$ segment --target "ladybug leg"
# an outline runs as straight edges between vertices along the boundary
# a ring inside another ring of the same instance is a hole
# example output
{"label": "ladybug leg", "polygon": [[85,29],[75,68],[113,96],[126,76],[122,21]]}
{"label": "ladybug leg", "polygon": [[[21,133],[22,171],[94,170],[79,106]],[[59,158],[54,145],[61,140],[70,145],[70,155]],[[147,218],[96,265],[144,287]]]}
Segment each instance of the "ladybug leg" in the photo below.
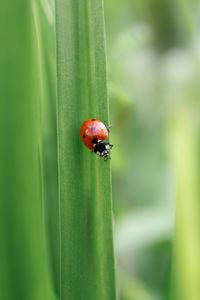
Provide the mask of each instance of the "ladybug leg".
{"label": "ladybug leg", "polygon": [[110,134],[110,128],[113,126],[111,125],[105,125],[107,129],[109,134]]}
{"label": "ladybug leg", "polygon": [[106,127],[108,131],[109,134],[110,132],[110,127],[111,129],[112,125],[106,125]]}
{"label": "ladybug leg", "polygon": [[105,121],[103,122],[106,127],[108,131],[109,134],[110,132],[110,127],[111,129],[112,125],[107,125],[107,122]]}
{"label": "ladybug leg", "polygon": [[107,159],[111,159],[110,155],[106,156],[105,155],[104,160],[105,162],[109,160]]}
{"label": "ladybug leg", "polygon": [[108,153],[108,156],[106,156],[106,160],[105,160],[103,161],[107,161],[107,160],[112,158],[111,157]]}

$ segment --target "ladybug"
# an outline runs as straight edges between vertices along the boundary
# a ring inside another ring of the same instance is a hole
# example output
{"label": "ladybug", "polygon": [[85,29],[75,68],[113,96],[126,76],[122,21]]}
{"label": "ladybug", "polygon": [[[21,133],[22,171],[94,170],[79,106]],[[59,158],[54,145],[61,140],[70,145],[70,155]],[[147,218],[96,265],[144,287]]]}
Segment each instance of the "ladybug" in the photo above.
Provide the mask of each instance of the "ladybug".
{"label": "ladybug", "polygon": [[104,140],[108,138],[109,132],[109,127],[107,127],[104,123],[99,120],[95,119],[88,119],[82,124],[80,132],[81,138],[83,142],[86,146],[88,148],[96,154],[100,156],[100,157],[104,157],[105,162],[108,158],[111,159],[110,154],[110,149],[114,146],[107,141]]}

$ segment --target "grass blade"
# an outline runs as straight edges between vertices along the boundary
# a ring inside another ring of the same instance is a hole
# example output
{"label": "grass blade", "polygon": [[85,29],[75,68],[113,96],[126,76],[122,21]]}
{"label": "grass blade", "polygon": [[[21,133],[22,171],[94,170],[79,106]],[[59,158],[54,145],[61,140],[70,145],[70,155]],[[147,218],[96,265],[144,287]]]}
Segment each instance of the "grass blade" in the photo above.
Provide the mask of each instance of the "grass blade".
{"label": "grass blade", "polygon": [[10,300],[17,299],[41,300],[48,299],[50,294],[50,288],[47,278],[47,269],[45,255],[42,218],[41,167],[39,162],[41,142],[39,88],[37,54],[32,18],[31,3],[23,0],[14,2],[6,1],[0,1],[0,41],[1,45],[0,54],[0,88],[1,92],[0,107],[0,133],[1,143],[0,152],[1,158],[0,181],[0,258],[1,262],[0,275],[0,299]]}
{"label": "grass blade", "polygon": [[50,0],[41,0],[32,2],[36,40],[37,44],[37,51],[39,74],[40,83],[41,115],[42,153],[41,155],[43,179],[43,222],[46,245],[46,252],[49,270],[49,278],[55,295],[59,295],[60,260],[59,255],[60,251],[59,246],[59,220],[58,197],[58,186],[57,143],[56,112],[56,72],[55,31],[55,9],[54,2]]}
{"label": "grass blade", "polygon": [[194,115],[195,115],[196,107],[189,106],[183,104],[179,115],[171,128],[173,140],[172,156],[177,178],[177,197],[176,208],[175,231],[173,246],[173,257],[174,263],[172,273],[171,300],[176,299],[186,300],[187,299],[198,299],[200,294],[199,280],[200,272],[200,264],[199,253],[200,249],[199,228],[199,186],[198,188],[199,174],[198,168],[199,162],[199,129],[196,125]]}
{"label": "grass blade", "polygon": [[110,177],[110,167],[109,162],[105,163],[85,148],[81,141],[79,133],[82,122],[90,117],[108,121],[108,114],[106,76],[106,69],[104,37],[103,9],[101,0],[73,1],[58,0],[56,4],[57,61],[57,78],[58,134],[59,189],[61,237],[61,299],[95,299],[108,300],[115,299],[114,267],[113,252],[112,227]]}

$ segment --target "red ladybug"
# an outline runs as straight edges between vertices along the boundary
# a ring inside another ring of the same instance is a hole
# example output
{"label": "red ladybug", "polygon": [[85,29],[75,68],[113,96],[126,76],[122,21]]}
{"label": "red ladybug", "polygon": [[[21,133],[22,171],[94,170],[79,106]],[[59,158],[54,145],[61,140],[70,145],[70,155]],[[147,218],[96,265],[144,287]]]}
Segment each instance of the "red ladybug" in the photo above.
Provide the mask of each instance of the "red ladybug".
{"label": "red ladybug", "polygon": [[87,147],[96,154],[102,157],[104,157],[104,161],[105,160],[112,157],[110,157],[110,149],[114,146],[107,141],[103,141],[108,138],[109,132],[109,128],[103,123],[99,120],[95,119],[88,119],[82,124],[80,132],[81,138],[83,142],[86,146]]}

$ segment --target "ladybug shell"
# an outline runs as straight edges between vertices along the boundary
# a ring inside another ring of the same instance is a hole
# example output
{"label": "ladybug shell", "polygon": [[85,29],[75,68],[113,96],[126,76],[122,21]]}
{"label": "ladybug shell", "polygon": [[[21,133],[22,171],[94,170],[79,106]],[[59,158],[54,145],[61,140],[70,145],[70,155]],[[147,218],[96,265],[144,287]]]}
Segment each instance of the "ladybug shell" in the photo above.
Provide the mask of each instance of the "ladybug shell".
{"label": "ladybug shell", "polygon": [[82,124],[80,132],[81,138],[83,142],[89,149],[93,151],[94,149],[94,145],[92,142],[93,139],[96,138],[101,141],[107,139],[108,137],[108,131],[106,126],[100,120],[94,119],[88,119]]}

